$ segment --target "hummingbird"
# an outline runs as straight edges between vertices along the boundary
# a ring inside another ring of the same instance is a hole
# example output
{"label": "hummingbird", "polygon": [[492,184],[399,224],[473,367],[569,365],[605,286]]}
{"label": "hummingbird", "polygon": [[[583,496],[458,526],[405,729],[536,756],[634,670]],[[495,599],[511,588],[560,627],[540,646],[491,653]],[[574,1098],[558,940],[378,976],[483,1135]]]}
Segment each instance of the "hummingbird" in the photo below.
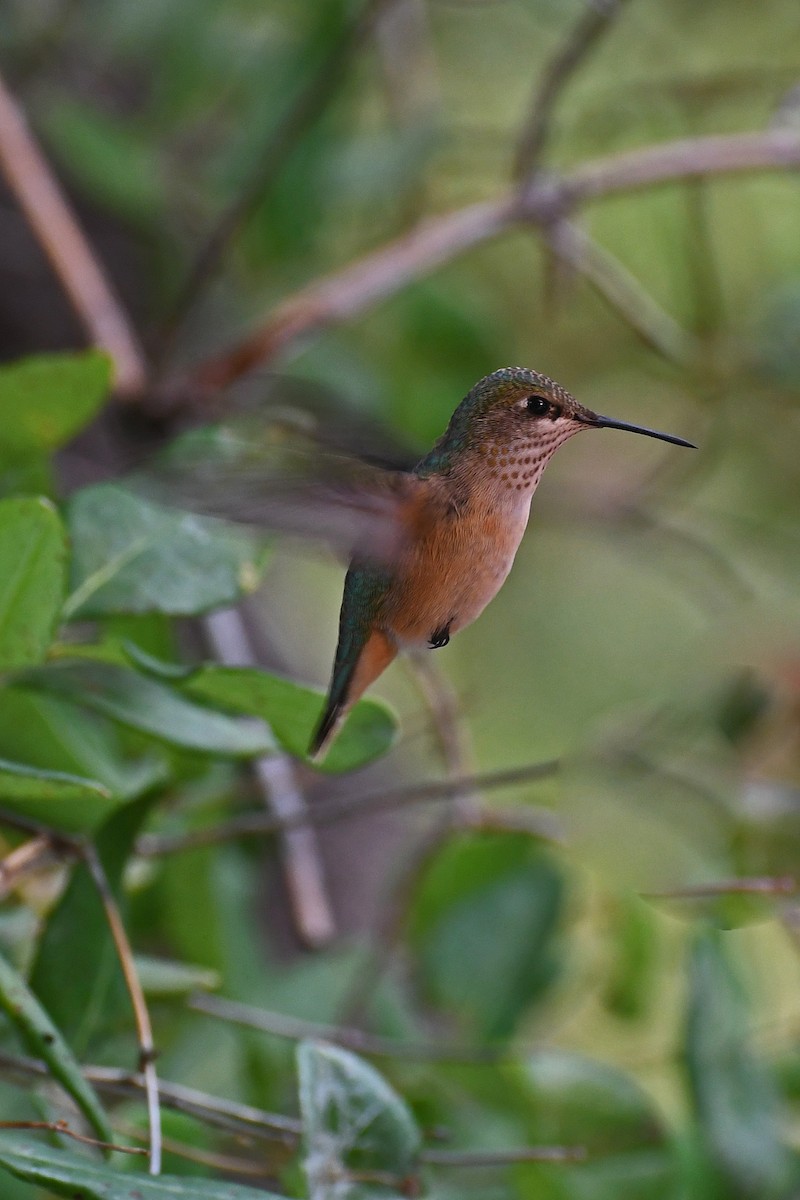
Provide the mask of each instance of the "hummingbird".
{"label": "hummingbird", "polygon": [[567,390],[546,375],[524,367],[502,367],[478,381],[457,407],[442,437],[410,472],[385,472],[398,506],[398,517],[405,536],[391,561],[355,554],[345,577],[336,653],[326,701],[308,751],[313,760],[323,757],[352,707],[402,650],[437,649],[447,645],[451,637],[476,619],[501,588],[510,571],[528,521],[532,497],[547,464],[560,446],[584,429],[620,429],[695,449],[686,439],[600,415],[581,405]]}

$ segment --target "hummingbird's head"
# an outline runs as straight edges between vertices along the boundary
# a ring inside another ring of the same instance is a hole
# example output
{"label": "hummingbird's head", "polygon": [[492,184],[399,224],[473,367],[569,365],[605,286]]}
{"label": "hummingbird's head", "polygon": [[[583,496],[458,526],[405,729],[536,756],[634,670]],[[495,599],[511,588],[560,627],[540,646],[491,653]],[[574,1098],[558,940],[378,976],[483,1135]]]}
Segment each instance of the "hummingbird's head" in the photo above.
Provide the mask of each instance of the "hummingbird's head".
{"label": "hummingbird's head", "polygon": [[685,446],[693,445],[680,438],[602,416],[583,406],[565,389],[547,376],[526,368],[506,367],[492,373],[476,383],[455,411],[445,433],[417,470],[420,474],[439,472],[453,466],[464,453],[484,458],[494,474],[513,491],[532,491],[547,463],[557,449],[572,436],[588,428],[615,428],[630,431]]}

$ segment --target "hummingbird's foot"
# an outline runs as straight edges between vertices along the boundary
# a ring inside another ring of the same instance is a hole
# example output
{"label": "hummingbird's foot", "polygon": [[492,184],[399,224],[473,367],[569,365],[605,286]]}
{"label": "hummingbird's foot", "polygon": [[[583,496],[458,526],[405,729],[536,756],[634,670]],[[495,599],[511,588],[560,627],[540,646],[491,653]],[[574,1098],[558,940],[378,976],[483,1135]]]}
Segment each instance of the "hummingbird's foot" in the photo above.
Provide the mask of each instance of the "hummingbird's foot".
{"label": "hummingbird's foot", "polygon": [[447,624],[436,629],[431,635],[428,644],[431,649],[441,648],[447,645],[450,640],[450,634],[449,632],[453,617]]}

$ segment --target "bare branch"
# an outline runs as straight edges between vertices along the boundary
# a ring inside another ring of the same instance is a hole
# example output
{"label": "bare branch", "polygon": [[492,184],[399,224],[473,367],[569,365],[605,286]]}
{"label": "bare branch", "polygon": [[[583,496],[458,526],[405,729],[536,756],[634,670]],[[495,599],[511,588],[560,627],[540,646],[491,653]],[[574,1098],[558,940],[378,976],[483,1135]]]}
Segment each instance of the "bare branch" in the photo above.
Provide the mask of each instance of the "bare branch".
{"label": "bare branch", "polygon": [[435,1062],[495,1062],[508,1052],[505,1046],[473,1046],[466,1043],[429,1042],[423,1043],[411,1042],[373,1034],[353,1027],[308,1021],[284,1014],[255,1008],[251,1006],[217,997],[198,994],[190,999],[189,1006],[199,1012],[275,1036],[292,1040],[308,1038],[324,1040],[362,1054],[402,1059]]}
{"label": "bare branch", "polygon": [[177,381],[173,389],[179,393],[185,388],[220,388],[298,346],[316,334],[353,317],[476,246],[522,223],[547,227],[571,214],[575,207],[598,198],[685,179],[800,166],[800,132],[782,129],[761,132],[682,139],[612,156],[584,164],[563,177],[538,177],[520,193],[515,188],[492,201],[483,202],[425,221],[414,230],[343,269],[309,285],[281,303],[254,332],[228,350],[198,366],[186,381]]}
{"label": "bare branch", "polygon": [[130,1147],[114,1143],[105,1142],[80,1133],[71,1129],[65,1120],[59,1120],[51,1122],[41,1121],[14,1121],[0,1120],[0,1129],[39,1130],[56,1133],[73,1139],[83,1144],[110,1151],[115,1151],[135,1155],[146,1155],[148,1151],[134,1147]]}
{"label": "bare branch", "polygon": [[38,147],[20,109],[0,77],[0,166],[17,201],[93,344],[107,351],[114,363],[116,391],[122,395],[136,394],[143,389],[147,374],[144,355],[119,299],[114,292],[76,220],[49,165]]}
{"label": "bare branch", "polygon": [[[260,814],[244,816],[221,825],[176,836],[144,835],[137,844],[137,852],[145,857],[157,857],[226,841],[243,836],[269,836],[306,824],[321,825],[358,815],[363,812],[377,812],[407,805],[450,799],[465,791],[496,789],[547,778],[557,773],[561,764],[557,759],[515,768],[458,778],[431,781],[406,787],[353,796],[345,795],[327,800],[283,820]],[[530,820],[527,831],[532,835],[536,827],[538,836],[547,841],[562,841],[562,833],[552,814],[544,810],[525,808]],[[0,809],[0,822],[6,819]]]}
{"label": "bare branch", "polygon": [[615,256],[595,241],[575,223],[568,220],[560,220],[553,226],[548,245],[558,257],[581,273],[642,340],[670,360],[684,367],[700,359],[700,347],[695,338],[659,305],[650,294]]}
{"label": "bare branch", "polygon": [[[294,765],[287,755],[277,753],[259,758],[252,766],[265,805],[280,822],[300,821],[282,830],[283,864],[290,903],[298,934],[311,948],[324,946],[335,935],[335,922],[327,893],[316,833],[307,820],[307,805],[297,780]],[[244,618],[238,610],[229,609],[206,615],[203,624],[218,661],[228,665],[252,665],[256,660]]]}
{"label": "bare branch", "polygon": [[775,877],[745,877],[712,881],[706,883],[644,893],[646,899],[672,899],[685,900],[711,898],[728,895],[743,895],[784,897],[797,895],[799,889],[798,880],[791,876],[779,876]]}
{"label": "bare branch", "polygon": [[[302,1134],[302,1125],[299,1120],[220,1098],[183,1085],[161,1079],[158,1083],[160,1100],[165,1107],[181,1112],[209,1125],[241,1135],[260,1137],[272,1141],[277,1139],[294,1144]],[[85,1077],[102,1094],[138,1097],[146,1090],[146,1081],[142,1075],[104,1066],[86,1066],[82,1068]],[[50,1078],[49,1067],[40,1060],[9,1054],[0,1050],[0,1072],[7,1077],[31,1077]]]}
{"label": "bare branch", "polygon": [[420,1160],[427,1164],[445,1167],[475,1168],[480,1167],[499,1167],[521,1163],[573,1163],[586,1161],[587,1153],[584,1146],[543,1146],[491,1151],[454,1151],[435,1149],[422,1150]]}
{"label": "bare branch", "polygon": [[155,1050],[149,1013],[141,984],[135,966],[132,951],[119,910],[102,863],[93,845],[87,843],[83,848],[82,856],[100,897],[119,960],[133,1009],[139,1045],[139,1066],[145,1081],[150,1139],[149,1144],[149,1170],[152,1175],[159,1175],[161,1168],[161,1125],[158,1080],[155,1068]]}
{"label": "bare branch", "polygon": [[551,132],[553,112],[563,89],[574,73],[601,38],[617,15],[625,0],[587,0],[585,9],[554,56],[546,65],[534,89],[529,116],[524,125],[518,141],[515,159],[515,177],[520,180],[530,175],[538,165]]}

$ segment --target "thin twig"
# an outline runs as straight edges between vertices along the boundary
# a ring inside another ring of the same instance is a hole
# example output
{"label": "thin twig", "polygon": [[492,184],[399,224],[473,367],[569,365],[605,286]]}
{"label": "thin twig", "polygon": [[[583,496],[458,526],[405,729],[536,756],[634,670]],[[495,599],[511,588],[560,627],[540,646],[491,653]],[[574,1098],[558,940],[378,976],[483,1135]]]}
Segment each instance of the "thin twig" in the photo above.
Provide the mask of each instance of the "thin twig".
{"label": "thin twig", "polygon": [[508,1053],[506,1046],[472,1046],[465,1043],[429,1042],[421,1043],[380,1036],[353,1027],[310,1021],[271,1011],[267,1011],[226,999],[199,994],[189,999],[189,1007],[210,1016],[285,1039],[296,1040],[309,1038],[327,1041],[358,1053],[383,1057],[432,1062],[495,1062]]}
{"label": "thin twig", "polygon": [[651,294],[617,258],[593,239],[573,221],[561,220],[553,225],[548,244],[555,255],[582,275],[637,334],[640,338],[667,359],[684,367],[700,360],[701,349],[697,340],[657,303]]}
{"label": "thin twig", "polygon": [[155,1050],[149,1013],[122,918],[102,863],[94,846],[88,843],[83,847],[82,857],[94,883],[104,909],[133,1009],[139,1047],[139,1067],[145,1081],[150,1139],[150,1159],[149,1170],[152,1175],[159,1175],[161,1168],[161,1123],[158,1080],[155,1065]]}
{"label": "thin twig", "polygon": [[599,198],[685,179],[800,166],[800,132],[782,129],[761,132],[682,139],[590,161],[562,177],[539,178],[523,191],[513,189],[496,199],[476,204],[427,220],[415,229],[335,273],[311,283],[278,305],[257,329],[223,353],[208,359],[171,387],[177,395],[197,389],[224,387],[254,368],[266,364],[324,330],[353,317],[472,248],[525,222],[547,226],[570,215],[577,206]]}
{"label": "thin twig", "polygon": [[30,876],[48,868],[64,862],[64,850],[47,834],[38,834],[13,850],[0,861],[0,900],[4,899],[23,884]]}
{"label": "thin twig", "polygon": [[[308,807],[297,779],[295,767],[287,755],[277,753],[258,759],[253,765],[257,785],[265,805],[279,822],[296,822],[281,830],[283,869],[297,933],[308,947],[318,948],[328,943],[335,934],[335,921],[327,892],[316,833],[307,820]],[[244,619],[238,610],[228,609],[207,615],[203,626],[218,660],[227,665],[251,665],[257,660]]]}
{"label": "thin twig", "polygon": [[238,194],[222,212],[198,253],[181,288],[166,330],[166,343],[170,343],[175,331],[211,279],[226,249],[256,205],[269,195],[286,163],[308,130],[332,100],[344,77],[347,63],[362,44],[379,12],[388,0],[367,0],[361,10],[346,22],[338,37],[334,40],[320,65],[270,130],[261,151],[254,154],[255,165]]}
{"label": "thin twig", "polygon": [[[431,781],[400,788],[353,796],[345,795],[329,799],[283,820],[262,814],[247,815],[216,826],[179,835],[144,835],[137,843],[137,852],[144,857],[159,857],[226,841],[243,836],[269,836],[306,824],[323,825],[368,812],[384,811],[403,806],[450,799],[461,792],[496,789],[548,778],[556,774],[561,765],[559,760],[551,760],[515,768],[458,778]],[[538,823],[538,836],[547,841],[561,841],[563,836],[552,815],[548,811],[525,809],[531,818],[527,831],[532,834]],[[0,808],[0,823],[5,818]]]}
{"label": "thin twig", "polygon": [[61,1134],[84,1144],[108,1151],[115,1151],[135,1155],[147,1155],[148,1151],[134,1147],[130,1147],[114,1143],[109,1143],[80,1133],[70,1128],[66,1120],[59,1120],[51,1122],[41,1121],[12,1121],[0,1120],[0,1129],[39,1130]]}
{"label": "thin twig", "polygon": [[[158,1083],[160,1100],[164,1107],[183,1113],[209,1125],[241,1135],[260,1137],[271,1141],[277,1139],[294,1144],[302,1134],[302,1125],[299,1120],[220,1098],[183,1085],[160,1079]],[[102,1094],[139,1097],[147,1086],[143,1075],[103,1066],[84,1066],[82,1071],[86,1079]],[[9,1076],[50,1078],[48,1065],[41,1061],[0,1051],[0,1073]]]}
{"label": "thin twig", "polygon": [[0,166],[11,190],[93,344],[107,351],[113,361],[117,394],[135,395],[143,389],[147,373],[144,355],[121,303],[99,264],[64,196],[54,174],[39,148],[19,107],[0,77]]}
{"label": "thin twig", "polygon": [[420,1153],[420,1161],[435,1166],[456,1168],[499,1167],[521,1163],[574,1163],[586,1161],[587,1155],[586,1148],[581,1146],[543,1146],[491,1151],[452,1151],[440,1149],[427,1149]]}
{"label": "thin twig", "polygon": [[515,158],[515,176],[519,181],[530,175],[538,165],[550,135],[554,110],[563,89],[576,70],[599,41],[617,15],[624,0],[587,0],[586,7],[551,60],[546,65],[535,86],[527,118],[519,138]]}
{"label": "thin twig", "polygon": [[781,897],[797,895],[799,887],[797,878],[788,875],[772,877],[746,877],[712,881],[705,883],[642,893],[648,899],[668,899],[687,900],[718,897],[728,895],[776,896]]}

